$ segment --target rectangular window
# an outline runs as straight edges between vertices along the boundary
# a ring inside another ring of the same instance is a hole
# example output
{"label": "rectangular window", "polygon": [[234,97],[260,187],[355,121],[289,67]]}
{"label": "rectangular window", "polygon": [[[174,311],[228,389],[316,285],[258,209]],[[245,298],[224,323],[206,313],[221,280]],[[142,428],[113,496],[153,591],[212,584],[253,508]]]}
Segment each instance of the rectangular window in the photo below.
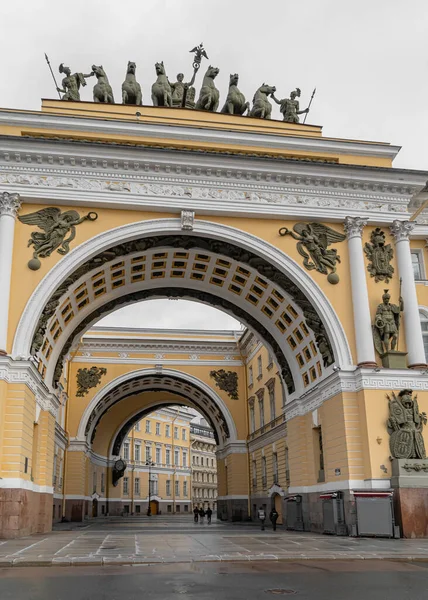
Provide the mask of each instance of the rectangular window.
{"label": "rectangular window", "polygon": [[264,457],[262,457],[262,485],[263,489],[266,489],[267,485],[267,475],[266,458]]}
{"label": "rectangular window", "polygon": [[129,460],[129,454],[130,446],[129,442],[125,442],[124,446],[123,447],[123,457],[125,461]]}
{"label": "rectangular window", "polygon": [[262,357],[260,356],[258,356],[257,361],[258,373],[258,377],[262,377]]}
{"label": "rectangular window", "polygon": [[179,450],[175,450],[174,455],[174,462],[175,466],[178,466],[179,464]]}
{"label": "rectangular window", "polygon": [[170,449],[166,449],[166,464],[168,467],[171,463],[171,451]]}
{"label": "rectangular window", "polygon": [[134,449],[134,460],[138,462],[142,461],[141,460],[141,445],[139,444],[135,444]]}
{"label": "rectangular window", "polygon": [[93,473],[93,493],[97,492],[96,491],[97,483],[97,474],[95,470]]}
{"label": "rectangular window", "polygon": [[184,481],[183,484],[183,496],[186,497],[187,497],[187,481]]}
{"label": "rectangular window", "polygon": [[151,450],[150,446],[146,446],[145,449],[145,460],[147,461],[151,461]]}
{"label": "rectangular window", "polygon": [[156,480],[150,480],[149,485],[150,483],[150,495],[158,495],[158,481]]}
{"label": "rectangular window", "polygon": [[151,422],[150,420],[146,420],[145,428],[145,432],[147,433],[151,433]]}
{"label": "rectangular window", "polygon": [[171,482],[170,480],[166,480],[166,496],[171,496]]}
{"label": "rectangular window", "polygon": [[172,512],[172,505],[167,505],[167,512],[170,513]]}
{"label": "rectangular window", "polygon": [[250,366],[248,372],[248,382],[250,386],[253,385],[253,370],[252,366]]}
{"label": "rectangular window", "polygon": [[182,440],[185,441],[186,441],[186,430],[184,429],[182,429]]}
{"label": "rectangular window", "polygon": [[252,470],[253,488],[256,489],[257,487],[257,464],[256,460],[253,460],[252,463]]}
{"label": "rectangular window", "polygon": [[260,423],[260,427],[262,427],[265,425],[264,408],[264,402],[263,398],[260,398],[259,401],[259,411]]}
{"label": "rectangular window", "polygon": [[174,427],[174,439],[179,439],[179,432],[178,427]]}
{"label": "rectangular window", "polygon": [[160,435],[160,424],[158,421],[156,424],[156,435]]}
{"label": "rectangular window", "polygon": [[274,385],[271,385],[269,389],[269,393],[270,411],[270,420],[274,420],[276,415],[275,404],[275,390]]}
{"label": "rectangular window", "polygon": [[123,495],[128,495],[129,491],[128,484],[129,484],[129,480],[128,477],[124,477],[123,480]]}
{"label": "rectangular window", "polygon": [[180,488],[179,483],[180,483],[177,479],[175,482],[175,495],[178,497],[180,494]]}
{"label": "rectangular window", "polygon": [[170,425],[166,425],[165,428],[165,435],[166,437],[170,437]]}
{"label": "rectangular window", "polygon": [[140,505],[136,505],[135,508],[136,513],[139,514],[141,513],[141,507]]}
{"label": "rectangular window", "polygon": [[411,255],[414,277],[416,281],[425,279],[424,278],[423,274],[422,255],[420,251],[411,251]]}
{"label": "rectangular window", "polygon": [[274,483],[277,483],[278,485],[278,460],[277,453],[273,453],[272,457],[273,465],[273,471]]}
{"label": "rectangular window", "polygon": [[187,466],[187,453],[183,452],[182,463],[183,468],[186,468]]}
{"label": "rectangular window", "polygon": [[156,462],[157,464],[161,464],[161,449],[162,448],[158,447],[156,449]]}
{"label": "rectangular window", "polygon": [[140,495],[140,478],[135,478],[134,483],[134,491],[135,495]]}
{"label": "rectangular window", "polygon": [[269,351],[268,354],[268,368],[272,367],[273,365],[273,357],[271,353]]}
{"label": "rectangular window", "polygon": [[104,493],[105,491],[105,473],[101,473],[101,482],[100,489],[101,493]]}
{"label": "rectangular window", "polygon": [[135,425],[135,431],[140,431],[140,421],[138,421]]}
{"label": "rectangular window", "polygon": [[255,415],[254,404],[253,402],[250,406],[249,412],[250,416],[250,433],[253,433],[255,430]]}
{"label": "rectangular window", "polygon": [[290,479],[289,460],[289,454],[287,446],[285,449],[285,470],[286,486],[289,487],[290,483]]}

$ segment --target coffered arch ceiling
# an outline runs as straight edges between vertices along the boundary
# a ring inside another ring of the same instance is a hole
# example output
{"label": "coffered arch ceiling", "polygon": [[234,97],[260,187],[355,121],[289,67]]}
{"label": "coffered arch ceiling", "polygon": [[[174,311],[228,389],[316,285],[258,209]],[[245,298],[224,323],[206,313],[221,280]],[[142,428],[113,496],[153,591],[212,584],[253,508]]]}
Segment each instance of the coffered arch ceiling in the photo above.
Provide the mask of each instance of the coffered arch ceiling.
{"label": "coffered arch ceiling", "polygon": [[[178,297],[191,298],[212,305],[233,315],[255,331],[275,355],[289,394],[301,392],[324,376],[339,354],[341,359],[350,352],[339,321],[332,326],[331,315],[326,319],[315,306],[326,300],[313,280],[296,264],[280,252],[280,256],[300,272],[300,280],[310,282],[313,296],[299,286],[295,276],[291,277],[257,252],[257,239],[252,236],[254,251],[240,245],[236,229],[220,226],[223,235],[230,229],[229,241],[214,239],[216,224],[200,222],[199,228],[210,226],[212,237],[194,232],[175,231],[169,235],[148,235],[106,247],[69,272],[67,277],[51,293],[38,320],[31,342],[31,354],[37,355],[41,372],[48,385],[56,384],[60,377],[64,358],[76,339],[95,322],[118,307],[153,297]],[[24,327],[24,317],[18,329]]]}
{"label": "coffered arch ceiling", "polygon": [[[191,375],[170,369],[158,372],[154,369],[143,369],[139,371],[134,371],[121,376],[110,382],[97,393],[86,408],[81,418],[78,430],[77,439],[81,440],[85,439],[88,445],[92,444],[103,419],[114,407],[120,408],[126,418],[117,424],[111,445],[111,454],[118,455],[123,441],[134,424],[155,410],[174,403],[192,407],[201,412],[210,424],[214,432],[217,444],[221,447],[227,442],[237,442],[237,430],[232,416],[227,406],[215,390],[202,381]],[[138,401],[130,415],[127,411],[132,397]],[[105,434],[104,430],[101,435]]]}

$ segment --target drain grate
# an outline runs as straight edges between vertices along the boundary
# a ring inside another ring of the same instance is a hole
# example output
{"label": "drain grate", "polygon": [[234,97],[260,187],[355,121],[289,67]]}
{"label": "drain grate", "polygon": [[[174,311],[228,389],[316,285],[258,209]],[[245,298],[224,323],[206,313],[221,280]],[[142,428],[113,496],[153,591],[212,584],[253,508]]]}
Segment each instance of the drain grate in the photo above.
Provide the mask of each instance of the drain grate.
{"label": "drain grate", "polygon": [[267,593],[279,595],[293,595],[297,593],[298,592],[296,590],[288,589],[275,588],[277,589],[268,589],[264,591]]}

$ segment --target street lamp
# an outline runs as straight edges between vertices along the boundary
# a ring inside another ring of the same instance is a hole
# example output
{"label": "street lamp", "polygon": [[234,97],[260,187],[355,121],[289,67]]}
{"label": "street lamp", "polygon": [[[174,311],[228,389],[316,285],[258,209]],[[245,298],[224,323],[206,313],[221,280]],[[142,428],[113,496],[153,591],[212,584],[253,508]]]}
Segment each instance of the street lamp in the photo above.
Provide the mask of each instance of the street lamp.
{"label": "street lamp", "polygon": [[151,469],[155,464],[154,462],[150,460],[146,460],[145,465],[149,467],[148,488],[148,503],[147,516],[151,516]]}

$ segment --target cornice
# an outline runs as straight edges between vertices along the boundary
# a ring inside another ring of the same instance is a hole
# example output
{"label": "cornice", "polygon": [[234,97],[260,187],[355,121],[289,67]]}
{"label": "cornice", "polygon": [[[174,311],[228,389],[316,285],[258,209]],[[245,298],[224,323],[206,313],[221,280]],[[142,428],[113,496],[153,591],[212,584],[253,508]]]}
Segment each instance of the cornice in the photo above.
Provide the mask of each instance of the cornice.
{"label": "cornice", "polygon": [[346,154],[394,159],[401,147],[385,143],[317,137],[292,136],[273,133],[250,132],[241,130],[233,130],[217,129],[214,123],[208,128],[149,122],[127,121],[116,119],[91,118],[75,116],[56,115],[40,112],[11,111],[2,109],[0,113],[0,123],[13,127],[32,128],[49,131],[56,130],[79,132],[82,136],[86,133],[96,133],[126,136],[144,140],[152,138],[156,140],[181,141],[193,140],[197,143],[221,143],[238,147],[257,147],[263,149],[275,149],[288,150],[296,152],[309,151],[320,153],[333,153]]}
{"label": "cornice", "polygon": [[248,442],[248,449],[250,453],[251,453],[267,445],[279,440],[287,437],[287,423],[285,422],[279,425],[273,429],[266,432],[260,436]]}
{"label": "cornice", "polygon": [[3,380],[10,384],[25,384],[31,391],[34,394],[36,403],[43,411],[49,411],[56,419],[60,403],[59,395],[49,391],[36,368],[31,361],[23,360],[14,360],[10,357],[6,356],[0,356],[0,380]]}
{"label": "cornice", "polygon": [[204,358],[197,355],[191,356],[187,359],[166,358],[162,355],[159,355],[152,358],[136,358],[128,357],[80,356],[74,358],[72,362],[76,363],[107,364],[151,365],[157,364],[164,365],[207,365],[218,366],[222,365],[235,366],[243,366],[243,362],[238,359],[236,360],[227,358],[221,359]]}
{"label": "cornice", "polygon": [[385,392],[409,388],[417,392],[428,391],[428,373],[424,371],[381,369],[377,372],[372,369],[357,369],[353,371],[337,371],[332,373],[322,381],[304,394],[287,402],[284,408],[287,421],[293,418],[313,411],[320,407],[325,401],[340,393],[352,393],[364,390],[385,390]]}
{"label": "cornice", "polygon": [[81,352],[100,352],[104,351],[109,352],[115,351],[120,352],[156,353],[160,352],[167,353],[183,353],[196,352],[200,354],[228,355],[233,354],[239,355],[239,351],[236,342],[204,342],[198,343],[194,341],[182,341],[176,344],[166,340],[155,341],[151,340],[146,342],[142,340],[138,341],[133,340],[128,341],[122,338],[116,341],[111,338],[106,340],[94,341],[85,341],[80,346]]}
{"label": "cornice", "polygon": [[371,222],[390,222],[397,217],[403,220],[409,216],[407,207],[412,197],[424,187],[428,174],[403,170],[313,163],[306,164],[290,161],[239,159],[233,156],[221,158],[206,154],[195,156],[180,152],[156,154],[152,149],[126,149],[100,145],[76,143],[76,149],[74,145],[50,142],[49,145],[22,138],[0,139],[0,188],[21,194],[24,202],[46,202],[79,206],[89,204],[100,207],[165,211],[195,210],[200,214],[245,214],[267,218],[284,214],[305,218],[314,216],[314,209],[330,220],[343,220],[350,212],[354,215],[363,214]]}

